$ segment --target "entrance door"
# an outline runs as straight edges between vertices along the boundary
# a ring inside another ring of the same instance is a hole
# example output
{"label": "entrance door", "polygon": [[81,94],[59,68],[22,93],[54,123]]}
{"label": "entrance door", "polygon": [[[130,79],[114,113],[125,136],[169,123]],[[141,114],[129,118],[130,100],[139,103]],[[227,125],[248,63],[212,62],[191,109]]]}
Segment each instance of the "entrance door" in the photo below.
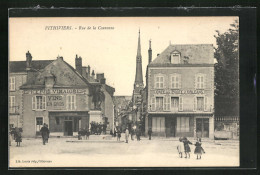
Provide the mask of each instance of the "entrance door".
{"label": "entrance door", "polygon": [[196,136],[201,138],[204,137],[209,137],[209,119],[207,118],[197,118],[196,121]]}
{"label": "entrance door", "polygon": [[169,117],[166,117],[166,123],[165,121],[166,129],[166,137],[175,137],[176,129],[176,117],[172,117],[173,116]]}
{"label": "entrance door", "polygon": [[64,128],[65,126],[64,131],[64,136],[72,136],[73,135],[72,126],[72,121],[64,121]]}

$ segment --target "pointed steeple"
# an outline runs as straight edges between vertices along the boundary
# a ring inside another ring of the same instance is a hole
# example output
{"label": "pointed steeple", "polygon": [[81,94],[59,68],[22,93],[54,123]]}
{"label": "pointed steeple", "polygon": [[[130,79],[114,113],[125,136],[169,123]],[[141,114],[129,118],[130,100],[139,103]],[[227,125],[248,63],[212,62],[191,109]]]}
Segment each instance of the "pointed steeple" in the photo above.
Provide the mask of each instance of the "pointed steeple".
{"label": "pointed steeple", "polygon": [[141,49],[140,34],[140,30],[139,28],[138,44],[137,50],[136,63],[136,72],[135,81],[135,85],[138,84],[140,85],[138,86],[143,85],[143,81],[142,66],[142,62]]}

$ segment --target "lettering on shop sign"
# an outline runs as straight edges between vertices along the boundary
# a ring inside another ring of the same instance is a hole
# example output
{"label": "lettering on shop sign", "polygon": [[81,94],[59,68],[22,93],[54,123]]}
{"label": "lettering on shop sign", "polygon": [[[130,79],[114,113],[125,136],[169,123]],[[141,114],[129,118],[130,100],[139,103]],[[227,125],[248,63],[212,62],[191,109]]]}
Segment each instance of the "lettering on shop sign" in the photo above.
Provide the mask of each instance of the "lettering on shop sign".
{"label": "lettering on shop sign", "polygon": [[42,89],[40,90],[24,90],[24,94],[84,94],[86,93],[86,89],[48,89],[44,90],[46,89]]}
{"label": "lettering on shop sign", "polygon": [[155,94],[204,94],[204,90],[181,90],[165,89],[161,89],[159,90],[155,90]]}
{"label": "lettering on shop sign", "polygon": [[60,95],[54,95],[50,96],[47,96],[47,100],[46,102],[47,106],[52,108],[55,109],[63,109],[65,107],[65,103],[64,96]]}

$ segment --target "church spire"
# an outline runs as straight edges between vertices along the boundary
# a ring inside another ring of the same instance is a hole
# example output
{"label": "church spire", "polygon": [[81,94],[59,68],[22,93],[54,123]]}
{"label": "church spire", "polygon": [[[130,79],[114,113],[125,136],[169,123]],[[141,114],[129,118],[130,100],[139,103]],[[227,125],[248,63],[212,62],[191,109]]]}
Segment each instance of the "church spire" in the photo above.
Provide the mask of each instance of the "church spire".
{"label": "church spire", "polygon": [[142,66],[142,62],[141,49],[140,34],[140,30],[139,28],[138,44],[137,50],[136,63],[136,72],[135,81],[135,85],[138,84],[140,85],[138,86],[143,85],[143,81]]}

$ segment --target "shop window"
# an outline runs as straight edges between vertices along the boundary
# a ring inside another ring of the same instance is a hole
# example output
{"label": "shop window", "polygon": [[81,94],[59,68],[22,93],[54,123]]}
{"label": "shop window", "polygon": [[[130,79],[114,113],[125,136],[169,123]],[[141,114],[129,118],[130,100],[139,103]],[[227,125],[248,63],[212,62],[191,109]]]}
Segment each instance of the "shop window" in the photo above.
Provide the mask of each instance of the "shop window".
{"label": "shop window", "polygon": [[163,109],[163,97],[156,97],[156,110],[158,111],[162,111]]}
{"label": "shop window", "polygon": [[10,81],[9,79],[10,83],[10,89],[11,91],[15,91],[15,77],[10,77]]}
{"label": "shop window", "polygon": [[76,108],[76,95],[68,95],[67,98],[67,109],[70,110],[75,110]]}
{"label": "shop window", "polygon": [[55,118],[56,124],[56,125],[60,125],[60,118],[58,117]]}
{"label": "shop window", "polygon": [[190,129],[189,122],[190,124],[189,120],[189,117],[177,117],[177,132],[189,132],[190,131],[189,127]]}
{"label": "shop window", "polygon": [[36,96],[32,97],[32,109],[35,110],[42,110],[46,109],[46,97],[44,96]]}
{"label": "shop window", "polygon": [[43,126],[43,117],[36,117],[36,132],[40,132],[40,130]]}
{"label": "shop window", "polygon": [[180,89],[181,87],[181,75],[179,74],[173,74],[172,76],[171,74],[171,78],[170,81],[171,79],[170,83],[171,83],[170,87],[173,89]]}
{"label": "shop window", "polygon": [[165,132],[165,118],[163,117],[153,117],[152,120],[152,131],[155,132]]}
{"label": "shop window", "polygon": [[155,88],[160,89],[164,88],[164,76],[162,75],[156,75],[155,78]]}
{"label": "shop window", "polygon": [[195,77],[195,89],[204,89],[205,87],[205,81],[206,75],[204,74],[196,74]]}

